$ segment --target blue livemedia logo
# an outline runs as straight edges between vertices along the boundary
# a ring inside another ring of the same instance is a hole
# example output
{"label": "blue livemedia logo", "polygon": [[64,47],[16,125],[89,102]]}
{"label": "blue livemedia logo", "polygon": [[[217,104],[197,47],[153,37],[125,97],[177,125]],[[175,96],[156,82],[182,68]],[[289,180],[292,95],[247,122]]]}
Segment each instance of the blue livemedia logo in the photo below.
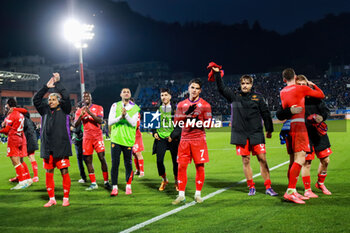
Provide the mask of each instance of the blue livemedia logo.
{"label": "blue livemedia logo", "polygon": [[161,120],[160,116],[161,116],[160,112],[158,110],[155,112],[144,112],[143,123],[145,129],[159,129],[161,125]]}

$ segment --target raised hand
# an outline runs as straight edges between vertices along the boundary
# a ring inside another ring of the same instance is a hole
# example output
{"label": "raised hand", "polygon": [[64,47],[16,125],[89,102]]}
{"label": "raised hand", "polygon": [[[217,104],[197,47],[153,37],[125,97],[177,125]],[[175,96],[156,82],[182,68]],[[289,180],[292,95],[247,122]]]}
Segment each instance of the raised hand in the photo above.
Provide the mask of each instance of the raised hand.
{"label": "raised hand", "polygon": [[53,76],[47,83],[46,86],[49,88],[54,88],[55,87],[54,83],[55,83]]}
{"label": "raised hand", "polygon": [[54,78],[54,82],[56,82],[60,81],[60,74],[58,73],[53,73],[53,77],[51,78]]}

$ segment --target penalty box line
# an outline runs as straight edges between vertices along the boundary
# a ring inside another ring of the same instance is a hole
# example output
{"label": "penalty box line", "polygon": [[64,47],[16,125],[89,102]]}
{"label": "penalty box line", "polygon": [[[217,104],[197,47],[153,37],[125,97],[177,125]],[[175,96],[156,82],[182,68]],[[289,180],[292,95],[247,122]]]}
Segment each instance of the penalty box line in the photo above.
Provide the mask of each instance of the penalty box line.
{"label": "penalty box line", "polygon": [[[124,230],[119,233],[129,233],[140,229],[144,227],[160,220],[164,218],[179,212],[189,207],[193,206],[198,203],[194,201],[191,202],[186,204],[182,206],[155,217],[134,226],[125,230]],[[238,185],[243,183],[247,181],[244,179],[232,185],[222,189],[218,190],[203,197],[203,200],[206,200],[226,191],[227,190]],[[289,163],[289,160],[288,160],[271,168],[270,171],[274,170],[284,165]],[[257,173],[252,177],[255,178],[261,175],[261,173]]]}

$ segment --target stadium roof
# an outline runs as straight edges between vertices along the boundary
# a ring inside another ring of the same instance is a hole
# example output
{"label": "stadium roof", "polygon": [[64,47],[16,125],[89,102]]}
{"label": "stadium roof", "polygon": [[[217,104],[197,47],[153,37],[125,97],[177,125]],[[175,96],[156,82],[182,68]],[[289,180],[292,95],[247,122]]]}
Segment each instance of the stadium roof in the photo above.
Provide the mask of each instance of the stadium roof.
{"label": "stadium roof", "polygon": [[5,71],[0,71],[0,84],[4,83],[22,81],[39,80],[40,78],[40,76],[36,74],[22,73],[13,72]]}

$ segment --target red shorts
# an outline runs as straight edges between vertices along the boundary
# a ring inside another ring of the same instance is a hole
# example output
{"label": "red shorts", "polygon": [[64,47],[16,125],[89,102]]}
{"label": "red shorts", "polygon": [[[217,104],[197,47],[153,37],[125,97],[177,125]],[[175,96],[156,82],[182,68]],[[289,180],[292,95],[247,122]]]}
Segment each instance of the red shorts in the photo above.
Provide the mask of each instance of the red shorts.
{"label": "red shorts", "polygon": [[[26,140],[23,140],[19,138],[19,140],[14,140],[10,137],[8,138],[7,151],[7,157],[26,157],[27,155],[27,147]],[[23,143],[24,141],[24,145]]]}
{"label": "red shorts", "polygon": [[103,138],[95,139],[87,139],[83,138],[83,155],[92,155],[94,151],[94,149],[97,153],[104,152],[105,150],[105,148]]}
{"label": "red shorts", "polygon": [[267,153],[266,152],[265,144],[261,144],[251,145],[249,143],[249,139],[247,139],[247,143],[244,145],[236,145],[236,151],[237,155],[243,156],[247,156],[251,154],[249,153],[252,152],[252,155],[255,155]]}
{"label": "red shorts", "polygon": [[308,135],[306,127],[304,122],[292,122],[290,131],[286,141],[287,150],[289,154],[291,154],[302,151],[309,152],[311,151],[310,148]]}
{"label": "red shorts", "polygon": [[141,134],[140,136],[136,136],[135,143],[133,147],[133,153],[141,152],[144,151],[144,147],[143,142]]}
{"label": "red shorts", "polygon": [[44,158],[43,162],[44,166],[43,164],[44,169],[54,169],[56,166],[59,169],[68,168],[70,165],[69,157],[59,158],[53,158],[53,157],[51,154],[48,160]]}
{"label": "red shorts", "polygon": [[[332,154],[332,150],[329,148],[326,149],[321,151],[316,152],[317,158],[319,158],[319,159],[327,157],[331,154]],[[315,156],[315,152],[314,151],[311,153],[307,153],[305,160],[314,160]]]}
{"label": "red shorts", "polygon": [[200,140],[181,140],[179,144],[178,151],[177,162],[180,163],[191,163],[192,159],[193,159],[195,164],[207,163],[209,160],[208,151],[206,142],[205,138]]}

